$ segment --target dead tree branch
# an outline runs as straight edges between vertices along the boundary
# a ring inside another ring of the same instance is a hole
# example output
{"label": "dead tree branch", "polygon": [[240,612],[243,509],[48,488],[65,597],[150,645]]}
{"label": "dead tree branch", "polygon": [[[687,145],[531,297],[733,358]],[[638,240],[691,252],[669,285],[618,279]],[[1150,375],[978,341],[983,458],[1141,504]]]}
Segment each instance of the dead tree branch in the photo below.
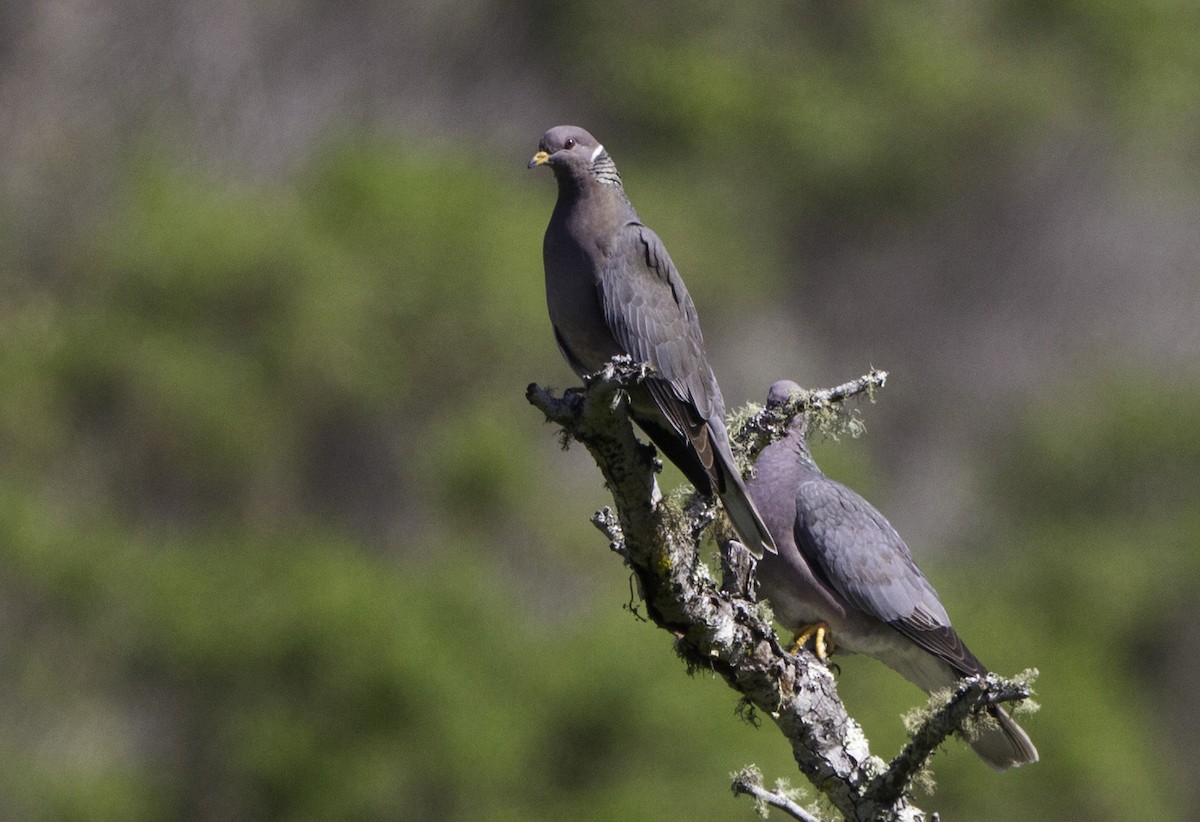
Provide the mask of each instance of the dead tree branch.
{"label": "dead tree branch", "polygon": [[806,810],[793,800],[788,791],[780,790],[772,791],[764,787],[762,774],[756,767],[750,766],[733,775],[732,789],[735,796],[748,795],[753,797],[762,814],[766,813],[766,806],[774,807],[803,822],[821,822],[820,817]]}
{"label": "dead tree branch", "polygon": [[[753,561],[736,541],[723,559],[724,584],[719,584],[701,558],[700,540],[712,518],[712,507],[698,503],[684,511],[663,502],[654,478],[659,467],[653,448],[638,441],[633,431],[623,388],[647,377],[648,369],[625,358],[616,358],[601,371],[586,378],[584,389],[568,389],[560,398],[532,383],[526,398],[564,431],[564,447],[571,439],[582,443],[594,457],[615,502],[592,519],[636,576],[650,619],[676,637],[677,649],[690,666],[718,672],[752,710],[771,717],[790,744],[799,769],[847,820],[924,820],[927,816],[911,803],[907,791],[912,778],[931,752],[961,720],[956,706],[979,707],[981,699],[998,699],[990,685],[972,684],[946,708],[948,725],[923,730],[889,768],[870,753],[867,740],[839,699],[831,672],[806,650],[794,656],[781,646],[767,611],[753,601]],[[886,372],[876,371],[837,388],[805,394],[781,410],[761,410],[730,430],[735,447],[752,456],[783,433],[792,415],[832,408],[847,398],[870,392],[884,383]],[[734,782],[735,793],[748,793],[803,820],[816,817],[797,815],[784,796],[763,789],[759,778],[756,792],[749,781]]]}
{"label": "dead tree branch", "polygon": [[945,704],[926,718],[912,733],[910,741],[869,788],[867,792],[879,806],[886,807],[907,790],[915,777],[925,766],[933,752],[952,734],[963,729],[973,716],[979,716],[988,706],[1028,699],[1032,695],[1029,687],[1021,682],[1003,679],[992,672],[982,676],[973,676],[962,679]]}

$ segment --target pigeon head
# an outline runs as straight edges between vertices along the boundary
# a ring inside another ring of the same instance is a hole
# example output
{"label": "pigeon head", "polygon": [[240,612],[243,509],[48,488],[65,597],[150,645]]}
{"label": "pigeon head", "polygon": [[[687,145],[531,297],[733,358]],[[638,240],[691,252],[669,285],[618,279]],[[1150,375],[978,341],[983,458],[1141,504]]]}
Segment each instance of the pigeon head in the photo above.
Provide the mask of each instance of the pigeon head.
{"label": "pigeon head", "polygon": [[768,407],[778,407],[784,405],[802,391],[801,387],[795,382],[788,380],[781,380],[774,383],[770,388],[768,394],[767,403]]}
{"label": "pigeon head", "polygon": [[587,131],[577,126],[564,125],[554,127],[544,134],[539,143],[539,150],[528,163],[529,168],[545,165],[550,167],[560,181],[572,181],[577,184],[585,184],[593,180],[606,184],[620,186],[621,181],[614,164],[603,146]]}
{"label": "pigeon head", "polygon": [[588,168],[604,147],[588,132],[580,127],[566,125],[552,128],[544,134],[539,143],[539,150],[529,162],[529,167],[533,168],[540,165],[549,165],[553,168],[569,167]]}
{"label": "pigeon head", "polygon": [[[785,436],[780,440],[780,444],[786,443],[788,448],[795,451],[801,459],[816,468],[808,448],[808,420],[803,410],[793,416],[788,422]],[[804,391],[797,383],[790,380],[781,380],[773,383],[768,392],[767,408],[771,410],[780,410],[790,401],[798,399]]]}

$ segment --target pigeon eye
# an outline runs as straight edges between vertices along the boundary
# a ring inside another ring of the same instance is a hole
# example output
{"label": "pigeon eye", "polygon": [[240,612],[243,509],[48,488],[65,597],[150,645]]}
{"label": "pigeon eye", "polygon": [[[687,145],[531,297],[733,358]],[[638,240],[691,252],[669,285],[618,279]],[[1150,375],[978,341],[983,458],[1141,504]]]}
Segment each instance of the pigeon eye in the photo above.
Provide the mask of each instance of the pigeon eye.
{"label": "pigeon eye", "polygon": [[573,138],[567,138],[563,145],[564,149],[569,150],[575,147],[577,141]]}

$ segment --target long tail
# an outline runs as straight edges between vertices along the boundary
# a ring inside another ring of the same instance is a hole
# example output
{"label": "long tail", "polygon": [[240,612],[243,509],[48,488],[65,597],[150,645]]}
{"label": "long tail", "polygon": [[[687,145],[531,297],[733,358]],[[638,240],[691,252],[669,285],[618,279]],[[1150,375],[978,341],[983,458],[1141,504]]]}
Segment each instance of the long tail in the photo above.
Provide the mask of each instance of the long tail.
{"label": "long tail", "polygon": [[984,762],[994,769],[1000,771],[1026,764],[1037,762],[1039,758],[1037,750],[1024,730],[999,706],[993,706],[989,712],[998,723],[999,727],[991,727],[981,730],[980,735],[970,742],[971,747]]}
{"label": "long tail", "polygon": [[761,558],[763,552],[778,553],[774,541],[763,521],[757,508],[748,493],[741,477],[735,466],[729,464],[723,459],[718,459],[717,463],[722,471],[724,490],[719,496],[732,523],[743,543],[757,558]]}
{"label": "long tail", "polygon": [[[901,674],[927,693],[956,685],[960,676],[972,673],[986,673],[984,666],[964,647],[966,659],[957,661],[957,668],[941,657],[921,647],[906,637],[902,639],[897,635],[898,640],[885,647],[876,649],[870,654]],[[997,726],[980,727],[978,735],[970,744],[975,753],[990,767],[999,771],[1039,761],[1038,752],[1025,731],[1000,706],[992,706],[988,712],[996,720]]]}
{"label": "long tail", "polygon": [[763,552],[777,553],[774,541],[747,491],[730,449],[723,421],[718,417],[699,422],[687,431],[671,424],[659,406],[654,393],[648,387],[641,392],[636,387],[630,390],[632,416],[664,455],[682,471],[698,492],[707,496],[718,495],[742,543],[757,557],[761,558]]}

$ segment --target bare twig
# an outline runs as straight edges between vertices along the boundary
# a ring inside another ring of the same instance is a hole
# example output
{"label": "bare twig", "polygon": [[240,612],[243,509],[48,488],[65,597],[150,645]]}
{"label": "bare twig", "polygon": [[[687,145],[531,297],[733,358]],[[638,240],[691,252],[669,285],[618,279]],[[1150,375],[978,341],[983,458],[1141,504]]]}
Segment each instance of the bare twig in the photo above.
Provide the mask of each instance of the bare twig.
{"label": "bare twig", "polygon": [[[824,822],[820,818],[804,809],[782,791],[772,791],[764,788],[761,773],[755,766],[749,766],[734,774],[731,787],[735,796],[746,795],[754,797],[757,805],[774,807],[803,822]],[[761,813],[766,814],[765,807]]]}
{"label": "bare twig", "polygon": [[808,397],[809,404],[814,406],[834,404],[864,393],[871,397],[876,389],[884,387],[888,376],[888,372],[873,368],[867,374],[856,379],[847,382],[833,388],[814,391]]}

